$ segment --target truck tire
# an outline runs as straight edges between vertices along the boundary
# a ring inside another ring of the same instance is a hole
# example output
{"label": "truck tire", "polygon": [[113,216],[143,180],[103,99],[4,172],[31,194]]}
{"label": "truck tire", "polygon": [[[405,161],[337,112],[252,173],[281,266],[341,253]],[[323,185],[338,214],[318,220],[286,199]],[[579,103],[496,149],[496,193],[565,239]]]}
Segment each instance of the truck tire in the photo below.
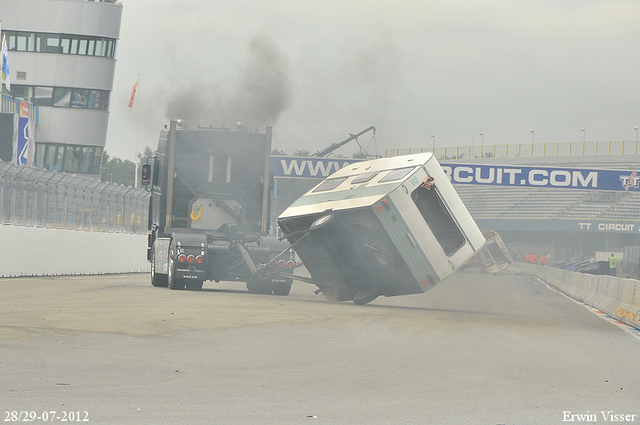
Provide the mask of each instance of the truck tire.
{"label": "truck tire", "polygon": [[258,279],[252,279],[246,282],[246,286],[248,291],[253,294],[257,294],[268,295],[272,293],[273,289],[272,285]]}
{"label": "truck tire", "polygon": [[188,290],[197,291],[201,290],[203,286],[204,281],[187,281],[186,285],[186,289]]}
{"label": "truck tire", "polygon": [[273,289],[273,293],[274,295],[283,296],[288,296],[290,292],[292,284],[291,282],[285,282],[283,283],[278,283],[274,284]]}
{"label": "truck tire", "polygon": [[185,288],[185,284],[184,280],[178,279],[175,276],[175,270],[176,264],[172,257],[173,249],[169,249],[168,270],[168,276],[167,274],[168,286],[169,288],[175,290],[181,290]]}
{"label": "truck tire", "polygon": [[151,282],[154,287],[168,287],[168,276],[165,274],[156,274],[156,264],[155,249],[152,250],[151,269]]}

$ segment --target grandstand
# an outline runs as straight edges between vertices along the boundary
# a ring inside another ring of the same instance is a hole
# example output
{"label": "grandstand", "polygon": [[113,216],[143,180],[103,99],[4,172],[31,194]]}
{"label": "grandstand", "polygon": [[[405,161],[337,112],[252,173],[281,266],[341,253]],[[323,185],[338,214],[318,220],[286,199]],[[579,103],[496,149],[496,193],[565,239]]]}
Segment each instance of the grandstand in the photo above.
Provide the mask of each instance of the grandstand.
{"label": "grandstand", "polygon": [[634,192],[618,193],[575,190],[531,188],[503,188],[492,186],[456,185],[456,189],[470,211],[475,218],[514,219],[536,219],[599,220],[620,220],[627,221],[640,220],[640,194]]}

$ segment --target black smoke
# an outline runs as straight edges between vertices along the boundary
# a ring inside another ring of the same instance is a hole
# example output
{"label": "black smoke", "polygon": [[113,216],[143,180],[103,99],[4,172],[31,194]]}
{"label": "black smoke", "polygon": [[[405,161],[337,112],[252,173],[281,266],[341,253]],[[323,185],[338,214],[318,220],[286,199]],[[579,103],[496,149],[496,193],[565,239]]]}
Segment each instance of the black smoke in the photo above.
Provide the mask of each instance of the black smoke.
{"label": "black smoke", "polygon": [[255,36],[248,45],[248,59],[237,83],[230,88],[228,83],[219,81],[213,82],[205,81],[206,75],[203,75],[203,81],[194,81],[171,99],[166,110],[166,119],[182,119],[191,125],[208,125],[233,127],[239,120],[251,129],[260,129],[265,126],[275,124],[280,116],[290,104],[291,93],[288,61],[276,45],[264,36]]}

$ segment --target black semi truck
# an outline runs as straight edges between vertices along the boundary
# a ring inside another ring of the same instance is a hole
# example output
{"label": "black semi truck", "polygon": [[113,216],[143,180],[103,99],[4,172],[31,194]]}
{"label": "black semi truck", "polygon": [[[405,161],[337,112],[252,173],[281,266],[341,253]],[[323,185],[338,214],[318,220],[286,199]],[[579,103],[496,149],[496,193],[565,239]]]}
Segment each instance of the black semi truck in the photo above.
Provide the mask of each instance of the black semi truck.
{"label": "black semi truck", "polygon": [[175,289],[201,290],[204,281],[234,281],[245,282],[249,292],[265,294],[288,295],[292,284],[291,274],[296,266],[294,254],[287,242],[268,235],[270,227],[270,203],[273,180],[270,165],[272,128],[267,126],[264,133],[246,131],[241,124],[238,129],[203,127],[190,128],[178,119],[162,131],[155,156],[142,168],[142,181],[151,191],[147,258],[151,263],[151,282],[153,286]]}

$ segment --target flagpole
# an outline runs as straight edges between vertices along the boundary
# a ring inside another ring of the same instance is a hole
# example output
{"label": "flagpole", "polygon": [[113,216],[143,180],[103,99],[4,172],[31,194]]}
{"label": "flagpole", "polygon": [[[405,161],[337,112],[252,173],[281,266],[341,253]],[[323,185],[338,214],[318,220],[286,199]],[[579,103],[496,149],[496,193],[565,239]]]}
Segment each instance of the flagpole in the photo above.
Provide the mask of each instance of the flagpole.
{"label": "flagpole", "polygon": [[139,73],[137,91],[138,89],[138,98],[137,131],[136,145],[135,162],[135,188],[139,187],[138,186],[138,181],[139,159],[139,136],[140,114],[140,75]]}

